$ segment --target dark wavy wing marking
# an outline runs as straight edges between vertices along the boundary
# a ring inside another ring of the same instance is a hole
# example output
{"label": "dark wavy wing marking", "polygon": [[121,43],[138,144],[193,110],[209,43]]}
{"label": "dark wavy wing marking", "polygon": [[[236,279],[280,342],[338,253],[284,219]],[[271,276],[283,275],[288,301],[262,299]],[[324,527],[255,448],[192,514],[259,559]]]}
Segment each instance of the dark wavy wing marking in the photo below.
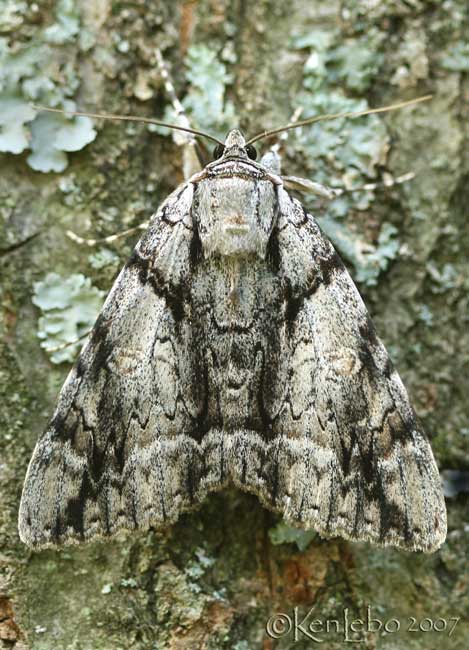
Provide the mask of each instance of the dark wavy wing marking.
{"label": "dark wavy wing marking", "polygon": [[88,342],[63,387],[53,419],[37,445],[28,470],[20,510],[20,536],[25,543],[38,547],[109,535],[120,529],[146,528],[152,524],[175,522],[180,512],[203,499],[210,490],[221,488],[228,480],[259,495],[262,501],[294,524],[317,529],[322,534],[428,551],[436,549],[446,537],[446,515],[437,468],[428,442],[417,423],[404,388],[372,326],[360,296],[330,243],[323,237],[313,218],[279,188],[279,220],[273,239],[270,262],[280,275],[286,293],[286,324],[291,362],[286,399],[268,431],[208,431],[198,445],[196,431],[205,406],[204,385],[191,369],[199,366],[186,357],[199,347],[191,338],[191,323],[184,312],[192,262],[200,253],[191,225],[192,185],[186,185],[174,192],[162,206],[111,291]]}
{"label": "dark wavy wing marking", "polygon": [[[168,494],[176,495],[179,486],[165,487],[171,475],[171,464],[179,462],[169,442],[164,454],[164,473],[159,432],[167,437],[190,429],[198,404],[184,404],[184,383],[178,375],[178,347],[173,334],[179,320],[182,301],[178,298],[189,272],[192,237],[190,213],[193,185],[185,185],[170,196],[153,218],[147,231],[114,284],[90,337],[61,391],[56,411],[46,431],[37,443],[26,477],[20,509],[19,524],[20,536],[25,543],[36,547],[83,540],[94,536],[111,534],[121,528],[131,529],[178,516],[177,496],[166,504]],[[184,466],[175,475],[185,479]]]}
{"label": "dark wavy wing marking", "polygon": [[296,458],[287,479],[287,498],[284,503],[285,517],[298,525],[314,528],[324,535],[339,535],[350,539],[395,545],[412,550],[433,551],[444,541],[446,533],[446,513],[438,470],[428,440],[417,422],[406,391],[373,327],[365,306],[354,284],[333,247],[323,235],[312,216],[306,215],[301,205],[281,190],[280,201],[283,218],[278,235],[280,269],[286,279],[290,296],[288,316],[293,349],[289,395],[277,424],[278,431],[290,438],[290,451]]}

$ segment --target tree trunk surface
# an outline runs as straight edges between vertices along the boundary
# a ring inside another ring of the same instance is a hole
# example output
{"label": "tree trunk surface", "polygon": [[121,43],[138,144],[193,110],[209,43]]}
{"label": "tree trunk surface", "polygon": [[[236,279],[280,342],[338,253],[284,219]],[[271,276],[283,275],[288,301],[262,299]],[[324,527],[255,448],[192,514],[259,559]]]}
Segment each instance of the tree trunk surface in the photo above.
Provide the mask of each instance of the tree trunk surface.
{"label": "tree trunk surface", "polygon": [[[0,263],[1,285],[0,338],[0,647],[20,649],[232,649],[341,648],[351,639],[368,648],[468,648],[467,502],[461,488],[468,455],[469,338],[467,261],[469,257],[467,112],[468,76],[466,2],[346,0],[342,2],[213,0],[114,2],[110,0],[23,3],[5,2],[1,40],[11,49],[3,71],[9,78],[9,90],[30,101],[36,88],[47,88],[37,101],[73,99],[79,109],[159,117],[171,104],[155,60],[158,45],[172,73],[177,92],[198,126],[222,135],[231,124],[250,134],[288,122],[299,107],[307,118],[322,97],[334,94],[374,107],[433,93],[432,101],[373,118],[377,154],[359,120],[345,121],[341,132],[325,126],[316,144],[306,130],[280,141],[284,173],[335,184],[354,175],[363,183],[415,172],[413,180],[367,193],[347,194],[345,214],[305,197],[304,203],[331,228],[327,232],[344,257],[429,436],[439,468],[447,477],[449,537],[438,553],[426,555],[314,536],[297,535],[251,496],[232,489],[210,496],[199,510],[184,515],[168,530],[143,532],[61,549],[31,552],[18,540],[17,517],[23,479],[35,442],[47,423],[71,363],[52,363],[37,335],[44,312],[33,301],[39,283],[53,271],[64,281],[80,273],[105,295],[139,235],[89,249],[66,237],[67,230],[98,239],[144,222],[182,179],[182,149],[172,139],[142,125],[95,121],[96,139],[64,154],[67,167],[58,172],[33,169],[29,150],[0,153]],[[204,94],[222,87],[225,116],[204,116]],[[47,47],[47,57],[26,62],[27,52]],[[31,134],[37,119],[24,125]],[[366,243],[362,258],[355,251]]]}

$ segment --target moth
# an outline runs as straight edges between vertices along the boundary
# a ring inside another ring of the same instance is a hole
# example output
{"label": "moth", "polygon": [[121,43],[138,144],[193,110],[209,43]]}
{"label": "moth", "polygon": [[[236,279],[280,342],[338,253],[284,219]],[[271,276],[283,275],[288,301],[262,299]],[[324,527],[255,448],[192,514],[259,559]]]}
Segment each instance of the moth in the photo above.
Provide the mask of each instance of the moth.
{"label": "moth", "polygon": [[76,542],[125,531],[173,524],[181,513],[199,505],[210,493],[231,484],[256,495],[263,505],[294,526],[316,530],[320,535],[432,553],[443,543],[446,533],[446,513],[438,470],[428,441],[412,409],[405,388],[377,334],[358,291],[333,246],[322,233],[314,217],[286,190],[300,181],[285,181],[272,155],[257,162],[253,142],[277,129],[246,141],[240,131],[233,129],[215,149],[215,159],[175,190],[161,205],[111,289],[89,338],[61,390],[54,415],[35,448],[25,480],[19,515],[19,531],[22,541],[35,549]]}

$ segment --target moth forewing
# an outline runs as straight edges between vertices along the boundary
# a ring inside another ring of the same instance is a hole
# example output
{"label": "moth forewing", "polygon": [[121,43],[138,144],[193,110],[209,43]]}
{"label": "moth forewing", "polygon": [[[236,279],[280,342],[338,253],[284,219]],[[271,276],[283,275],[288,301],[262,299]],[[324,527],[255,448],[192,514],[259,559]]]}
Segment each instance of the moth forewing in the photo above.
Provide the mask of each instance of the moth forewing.
{"label": "moth forewing", "polygon": [[115,283],[87,343],[60,394],[57,410],[35,449],[26,478],[20,510],[20,539],[36,548],[111,535],[121,529],[133,530],[169,524],[229,482],[258,495],[263,504],[297,526],[316,529],[322,536],[337,536],[412,550],[434,551],[446,538],[446,514],[438,471],[428,440],[416,420],[405,389],[373,327],[359,293],[330,242],[323,235],[313,217],[284,189],[276,161],[254,162],[242,135],[234,130],[227,137],[221,157],[181,186],[163,203]]}

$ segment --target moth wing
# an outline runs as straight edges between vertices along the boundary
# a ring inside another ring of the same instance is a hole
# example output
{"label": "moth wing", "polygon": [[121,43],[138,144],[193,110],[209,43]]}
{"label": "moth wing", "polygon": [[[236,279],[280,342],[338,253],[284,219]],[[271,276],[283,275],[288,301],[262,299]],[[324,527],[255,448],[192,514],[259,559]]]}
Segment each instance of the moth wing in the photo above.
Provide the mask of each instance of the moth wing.
{"label": "moth wing", "polygon": [[[19,530],[21,539],[30,546],[39,547],[84,540],[99,535],[109,535],[120,529],[147,528],[150,524],[177,519],[181,505],[178,480],[186,481],[191,470],[179,456],[185,443],[180,437],[177,448],[170,436],[190,431],[200,405],[194,397],[190,403],[183,394],[197,395],[197,387],[184,392],[185,378],[179,374],[181,352],[173,332],[181,326],[177,296],[189,270],[192,239],[190,216],[193,188],[189,183],[171,195],[152,219],[149,228],[137,245],[133,255],[116,279],[90,336],[61,391],[55,413],[47,429],[38,441],[27,472],[19,513]],[[171,470],[177,463],[178,472]]]}
{"label": "moth wing", "polygon": [[430,445],[417,420],[402,382],[374,328],[358,290],[330,242],[324,237],[313,217],[305,212],[300,203],[280,189],[280,219],[277,235],[278,259],[288,295],[287,324],[290,332],[291,354],[290,382],[287,398],[277,420],[276,430],[288,438],[285,449],[289,470],[285,475],[286,496],[283,506],[285,518],[295,524],[314,529],[325,536],[338,535],[349,539],[370,541],[383,545],[390,544],[411,550],[433,551],[443,543],[446,535],[446,513],[439,474]]}

